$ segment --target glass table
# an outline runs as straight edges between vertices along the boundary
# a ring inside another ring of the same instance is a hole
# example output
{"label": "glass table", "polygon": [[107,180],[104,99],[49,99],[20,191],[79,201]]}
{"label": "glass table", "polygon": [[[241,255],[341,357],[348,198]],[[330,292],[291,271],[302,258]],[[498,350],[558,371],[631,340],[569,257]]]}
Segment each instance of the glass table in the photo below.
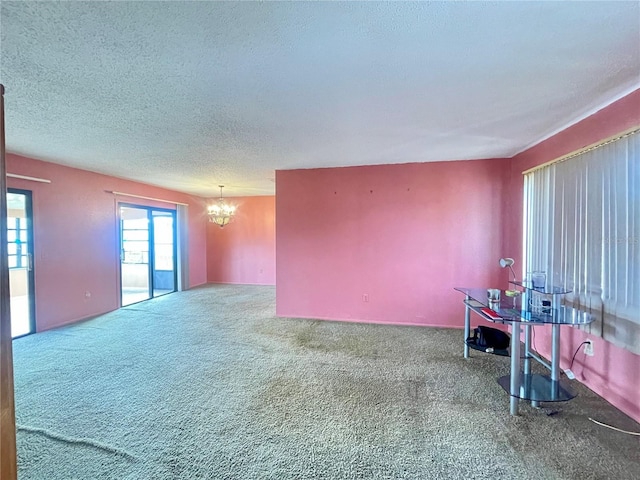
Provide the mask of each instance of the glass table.
{"label": "glass table", "polygon": [[[489,301],[487,288],[454,288],[465,295],[464,357],[469,358],[469,348],[481,349],[468,343],[471,331],[470,313],[474,312],[484,319],[490,322],[510,325],[511,331],[511,343],[508,351],[487,352],[510,356],[510,375],[499,377],[498,382],[510,396],[510,415],[517,415],[519,399],[531,401],[535,407],[540,402],[566,401],[576,397],[568,383],[560,378],[560,327],[564,325],[586,325],[594,320],[592,315],[561,304],[562,295],[570,292],[561,287],[540,288],[534,289],[529,285],[519,282],[510,282],[523,290],[513,291],[515,295],[507,296],[504,290],[500,292],[500,300],[496,302]],[[552,350],[550,363],[535,353],[531,348],[531,328],[539,325],[551,325],[552,333]],[[532,374],[531,369],[531,360],[537,361],[550,371],[549,375]],[[521,333],[524,328],[524,352],[521,352]]]}

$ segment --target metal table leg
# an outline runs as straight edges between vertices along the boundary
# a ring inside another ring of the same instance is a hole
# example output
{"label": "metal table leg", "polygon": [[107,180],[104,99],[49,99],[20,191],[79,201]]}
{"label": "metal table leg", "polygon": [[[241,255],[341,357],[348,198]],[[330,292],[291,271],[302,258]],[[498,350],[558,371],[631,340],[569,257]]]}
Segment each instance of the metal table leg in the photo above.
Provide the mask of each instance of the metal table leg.
{"label": "metal table leg", "polygon": [[[465,304],[465,312],[464,335],[464,358],[469,358],[469,347],[466,342],[470,335],[470,307]],[[470,296],[466,296],[468,302],[471,298]]]}
{"label": "metal table leg", "polygon": [[524,344],[525,348],[523,364],[523,368],[524,374],[530,374],[531,372],[530,358],[531,350],[531,325],[525,325],[524,334],[524,339],[525,337]]}
{"label": "metal table leg", "polygon": [[557,398],[559,385],[560,375],[560,324],[552,324],[552,344],[551,367],[551,371],[552,389],[551,396],[553,399]]}
{"label": "metal table leg", "polygon": [[521,329],[520,322],[511,322],[511,330],[512,334],[511,343],[510,382],[510,415],[518,415],[518,406],[520,390],[520,381],[521,377],[520,372],[520,335]]}
{"label": "metal table leg", "polygon": [[[526,376],[531,374],[531,366],[532,352],[531,348],[532,330],[533,327],[530,325],[525,325],[525,339],[524,343],[525,347],[525,351],[523,363],[523,372]],[[532,399],[531,404],[535,408],[539,407],[539,402]]]}

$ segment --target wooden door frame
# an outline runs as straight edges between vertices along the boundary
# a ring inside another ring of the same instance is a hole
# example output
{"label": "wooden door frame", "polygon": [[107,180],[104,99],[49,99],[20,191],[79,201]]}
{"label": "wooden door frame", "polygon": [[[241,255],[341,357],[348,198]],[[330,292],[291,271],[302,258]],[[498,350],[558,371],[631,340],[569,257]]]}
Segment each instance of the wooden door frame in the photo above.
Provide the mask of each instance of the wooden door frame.
{"label": "wooden door frame", "polygon": [[13,366],[11,326],[10,307],[9,277],[7,243],[7,195],[4,114],[4,86],[0,84],[0,226],[0,366],[0,478],[8,480],[17,480],[17,460]]}

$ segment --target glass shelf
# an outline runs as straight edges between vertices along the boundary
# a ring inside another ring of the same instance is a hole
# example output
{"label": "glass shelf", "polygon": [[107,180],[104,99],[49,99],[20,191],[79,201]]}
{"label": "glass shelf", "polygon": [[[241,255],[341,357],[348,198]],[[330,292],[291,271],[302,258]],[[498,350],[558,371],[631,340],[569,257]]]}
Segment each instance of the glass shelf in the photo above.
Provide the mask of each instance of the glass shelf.
{"label": "glass shelf", "polygon": [[465,343],[471,348],[475,350],[480,351],[484,353],[502,356],[509,357],[511,352],[507,349],[494,349],[491,351],[487,351],[487,347],[482,346],[478,346],[472,339],[467,339]]}
{"label": "glass shelf", "polygon": [[[510,357],[510,348],[506,349],[493,349],[493,351],[487,351],[487,347],[483,347],[479,346],[474,342],[472,338],[465,340],[465,342],[471,349],[479,351],[486,354]],[[528,357],[523,353],[519,357],[524,360],[528,358],[530,359],[533,357]],[[521,353],[525,349],[521,341]]]}
{"label": "glass shelf", "polygon": [[[562,379],[554,381],[547,375],[531,374],[520,374],[520,387],[519,394],[515,396],[521,399],[540,402],[558,402],[571,400],[577,395],[569,385],[568,382]],[[498,379],[498,383],[506,392],[510,394],[510,376],[506,375]]]}
{"label": "glass shelf", "polygon": [[[497,323],[512,322],[520,322],[524,324],[532,324],[536,325],[545,324],[578,325],[589,324],[594,320],[593,316],[585,312],[563,305],[558,308],[545,307],[546,313],[533,312],[528,304],[522,305],[524,295],[509,297],[502,290],[500,302],[493,303],[488,301],[487,289],[481,288],[467,288],[457,287],[454,289],[461,292],[476,302],[470,303],[465,299],[467,305],[486,320]],[[482,313],[482,308],[489,308],[497,313],[501,318],[493,319]]]}
{"label": "glass shelf", "polygon": [[545,287],[537,288],[533,287],[532,283],[527,281],[517,281],[513,280],[508,283],[518,286],[531,291],[537,292],[542,294],[553,295],[562,295],[567,294],[573,291],[563,286],[549,286],[545,285]]}

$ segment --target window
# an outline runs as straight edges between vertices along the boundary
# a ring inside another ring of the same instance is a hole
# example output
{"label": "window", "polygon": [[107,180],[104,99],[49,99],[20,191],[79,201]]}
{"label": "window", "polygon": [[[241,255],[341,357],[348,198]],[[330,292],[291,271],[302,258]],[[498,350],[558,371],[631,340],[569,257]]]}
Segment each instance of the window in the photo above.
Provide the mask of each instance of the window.
{"label": "window", "polygon": [[7,217],[8,258],[9,268],[27,268],[29,263],[28,257],[27,236],[27,221],[25,218]]}
{"label": "window", "polygon": [[540,270],[547,272],[547,282],[569,287],[574,292],[566,297],[574,306],[592,312],[597,320],[586,328],[589,332],[640,355],[640,134],[638,130],[560,161],[525,173],[524,224],[525,264],[526,271]]}
{"label": "window", "polygon": [[139,219],[123,219],[122,226],[122,249],[123,255],[122,262],[129,264],[149,264],[149,258],[148,243],[149,241],[148,220],[146,217]]}

